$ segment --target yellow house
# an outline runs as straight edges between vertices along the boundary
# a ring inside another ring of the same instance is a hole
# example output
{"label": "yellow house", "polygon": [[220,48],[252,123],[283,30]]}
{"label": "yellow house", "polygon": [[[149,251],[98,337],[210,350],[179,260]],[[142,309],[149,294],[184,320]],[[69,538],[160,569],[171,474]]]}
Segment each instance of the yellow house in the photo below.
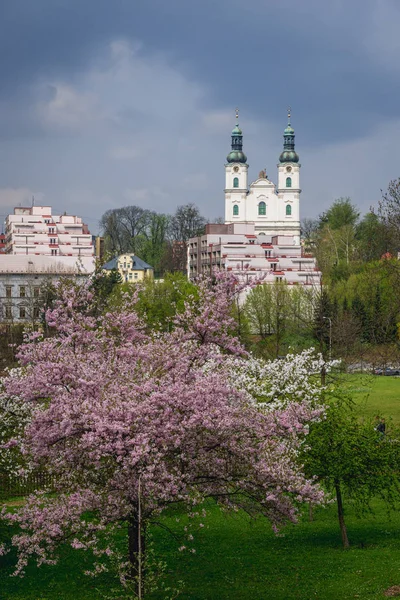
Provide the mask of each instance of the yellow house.
{"label": "yellow house", "polygon": [[135,282],[140,281],[147,277],[154,278],[154,268],[134,254],[123,254],[114,258],[103,266],[102,269],[108,271],[115,269],[119,271],[123,282]]}

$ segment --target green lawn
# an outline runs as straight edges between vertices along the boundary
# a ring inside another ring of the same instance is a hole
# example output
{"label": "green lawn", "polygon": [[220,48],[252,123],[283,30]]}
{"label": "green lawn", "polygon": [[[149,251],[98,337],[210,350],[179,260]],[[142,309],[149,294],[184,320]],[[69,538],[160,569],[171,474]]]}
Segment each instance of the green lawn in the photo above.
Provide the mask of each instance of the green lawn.
{"label": "green lawn", "polygon": [[[305,515],[299,524],[287,526],[282,536],[276,537],[271,531],[268,523],[262,520],[251,521],[244,515],[227,516],[214,507],[204,522],[205,527],[196,531],[194,543],[196,554],[179,553],[177,549],[180,544],[161,528],[154,531],[155,546],[160,556],[166,561],[168,582],[171,586],[180,579],[184,583],[181,600],[344,600],[352,598],[384,599],[384,590],[400,583],[400,513],[393,513],[389,519],[384,507],[376,502],[375,515],[358,520],[350,509],[347,514],[348,533],[352,547],[349,551],[342,551],[334,504],[315,511],[315,519],[310,523]],[[15,556],[11,554],[0,558],[0,600],[102,600],[114,583],[109,575],[93,580],[81,574],[88,559],[84,553],[65,548],[62,552],[62,562],[56,567],[30,567],[24,580],[9,577]],[[392,417],[394,421],[400,422],[400,378],[346,375],[345,381],[355,400],[360,403],[360,413],[371,415],[379,413]],[[182,531],[183,522],[176,523],[176,515],[170,515],[164,522],[178,533]],[[0,528],[0,542],[10,536],[10,532]],[[165,594],[154,594],[146,600],[163,600]]]}
{"label": "green lawn", "polygon": [[[376,517],[358,521],[351,513],[348,520],[349,535],[353,545],[349,551],[342,551],[335,516],[335,506],[317,510],[313,523],[305,519],[300,524],[288,526],[282,537],[275,537],[265,521],[251,522],[241,514],[230,518],[214,508],[205,521],[206,526],[195,535],[196,554],[184,554],[177,551],[178,542],[172,539],[166,532],[158,530],[155,535],[156,545],[167,564],[171,584],[180,579],[184,582],[184,590],[179,597],[183,600],[307,600],[311,599],[336,600],[355,598],[382,599],[384,590],[400,583],[400,515],[395,515],[389,521],[383,508],[378,506]],[[0,572],[0,600],[88,600],[101,599],[112,583],[106,576],[96,582],[80,574],[85,562],[83,554],[68,549],[63,554],[64,561],[61,566],[53,567],[30,568],[25,579],[8,578],[12,557],[3,558],[3,568]],[[172,516],[167,522],[177,531],[180,526]],[[161,600],[165,596],[154,594],[148,600]]]}
{"label": "green lawn", "polygon": [[391,418],[398,423],[400,423],[400,377],[394,377],[352,374],[342,377],[348,390],[352,396],[360,405],[360,412],[370,416],[381,414]]}

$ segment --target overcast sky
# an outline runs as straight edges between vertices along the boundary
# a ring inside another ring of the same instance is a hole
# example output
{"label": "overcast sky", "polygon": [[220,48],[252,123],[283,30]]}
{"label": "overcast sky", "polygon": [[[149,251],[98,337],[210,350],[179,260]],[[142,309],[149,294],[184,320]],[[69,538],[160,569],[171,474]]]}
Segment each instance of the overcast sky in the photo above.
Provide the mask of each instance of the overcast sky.
{"label": "overcast sky", "polygon": [[240,120],[252,181],[263,167],[276,182],[276,163],[281,150],[287,105],[291,105],[297,148],[301,161],[302,217],[315,217],[336,198],[349,195],[363,212],[379,201],[381,188],[386,188],[389,180],[400,176],[398,141],[400,137],[400,2],[393,0],[201,0],[3,0],[0,21],[0,219],[15,205],[30,203],[31,197],[55,209],[82,215],[95,233],[104,210],[132,204],[163,212],[173,212],[178,205],[195,202],[205,216],[212,218],[223,214],[224,162],[229,149],[235,107],[240,106]]}

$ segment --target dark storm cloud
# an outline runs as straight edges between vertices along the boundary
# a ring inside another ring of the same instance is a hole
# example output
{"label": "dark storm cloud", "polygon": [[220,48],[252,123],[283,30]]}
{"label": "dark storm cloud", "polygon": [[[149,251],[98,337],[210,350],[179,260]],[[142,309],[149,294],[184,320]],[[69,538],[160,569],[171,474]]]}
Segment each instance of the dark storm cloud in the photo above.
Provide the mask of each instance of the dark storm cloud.
{"label": "dark storm cloud", "polygon": [[139,39],[144,43],[146,52],[163,51],[190,76],[207,84],[211,92],[205,104],[225,106],[228,98],[244,107],[248,113],[266,114],[273,119],[281,119],[284,108],[291,102],[310,141],[320,141],[328,133],[334,140],[357,135],[384,119],[397,114],[398,79],[373,65],[363,50],[362,37],[369,36],[373,24],[369,23],[370,2],[333,2],[329,4],[310,0],[299,3],[293,0],[284,2],[249,0],[245,2],[174,0],[168,3],[156,0],[9,0],[0,20],[1,98],[29,96],[28,86],[41,77],[67,77],[72,81],[81,75],[91,61],[100,60],[105,44],[116,37]]}
{"label": "dark storm cloud", "polygon": [[[228,147],[232,119],[226,113],[239,104],[250,162],[257,171],[266,164],[271,175],[281,147],[286,108],[291,103],[306,187],[302,214],[313,214],[320,209],[320,191],[323,187],[326,204],[335,196],[351,194],[366,209],[389,178],[397,175],[397,161],[385,140],[398,130],[400,81],[396,57],[400,51],[397,32],[399,9],[394,1],[322,0],[201,0],[59,0],[5,0],[0,15],[0,188],[20,190],[20,196],[41,189],[49,202],[67,203],[77,209],[86,201],[88,213],[101,214],[106,208],[131,202],[169,211],[188,200],[198,202],[210,216],[216,211],[214,198],[220,197],[222,210],[223,165]],[[0,196],[3,205],[7,202],[8,192]],[[125,50],[115,42],[127,42]]]}

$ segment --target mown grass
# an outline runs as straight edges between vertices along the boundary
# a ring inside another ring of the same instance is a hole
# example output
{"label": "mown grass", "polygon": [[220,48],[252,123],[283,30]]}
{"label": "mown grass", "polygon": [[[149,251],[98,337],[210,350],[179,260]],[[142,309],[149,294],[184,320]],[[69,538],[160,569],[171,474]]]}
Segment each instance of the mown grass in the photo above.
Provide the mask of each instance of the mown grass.
{"label": "mown grass", "polygon": [[[197,531],[194,542],[196,555],[178,552],[179,543],[163,530],[155,530],[155,545],[160,556],[166,561],[168,583],[174,586],[179,579],[183,582],[182,600],[306,600],[310,599],[337,600],[352,598],[382,599],[384,590],[400,583],[400,515],[396,513],[389,520],[383,506],[375,504],[376,516],[359,520],[349,511],[348,526],[352,547],[349,551],[342,551],[334,506],[315,511],[314,522],[309,522],[306,517],[298,524],[288,526],[279,538],[273,534],[267,522],[263,520],[252,521],[244,515],[227,516],[214,507],[204,522],[206,527]],[[30,567],[24,579],[8,578],[15,556],[3,557],[0,579],[0,600],[100,600],[114,583],[109,576],[103,576],[95,581],[81,574],[89,560],[83,553],[64,548],[62,552],[62,561],[57,567]],[[176,532],[182,531],[182,523],[176,524],[175,515],[165,520]],[[161,600],[165,595],[156,593],[150,596],[151,600]]]}
{"label": "mown grass", "polygon": [[[168,584],[175,588],[179,580],[183,582],[182,600],[344,600],[352,598],[383,599],[385,590],[400,583],[400,513],[396,512],[389,517],[384,506],[377,501],[373,504],[375,514],[359,520],[348,506],[346,517],[351,547],[349,551],[342,550],[335,505],[315,510],[314,521],[310,522],[306,513],[297,525],[288,525],[279,537],[274,535],[268,523],[261,519],[253,521],[243,514],[227,516],[214,506],[204,521],[205,527],[194,532],[195,555],[177,551],[180,543],[162,529],[154,529],[154,543],[157,554],[167,565],[166,576]],[[12,553],[0,558],[0,600],[102,600],[115,583],[109,574],[94,580],[81,573],[91,564],[87,554],[66,547],[61,550],[61,562],[55,567],[29,567],[25,579],[9,578],[16,556]],[[400,378],[346,375],[345,379],[348,389],[360,407],[360,414],[384,414],[400,424]],[[170,514],[163,522],[178,534],[182,533],[184,517],[177,523],[175,514]],[[0,531],[0,543],[10,537],[11,532],[3,527]],[[163,593],[155,593],[146,600],[160,600],[166,597]]]}
{"label": "mown grass", "polygon": [[353,398],[359,405],[360,414],[364,414],[368,416],[374,416],[378,414],[392,418],[396,423],[400,423],[400,377],[378,376],[366,374],[348,374],[341,377],[341,381]]}

